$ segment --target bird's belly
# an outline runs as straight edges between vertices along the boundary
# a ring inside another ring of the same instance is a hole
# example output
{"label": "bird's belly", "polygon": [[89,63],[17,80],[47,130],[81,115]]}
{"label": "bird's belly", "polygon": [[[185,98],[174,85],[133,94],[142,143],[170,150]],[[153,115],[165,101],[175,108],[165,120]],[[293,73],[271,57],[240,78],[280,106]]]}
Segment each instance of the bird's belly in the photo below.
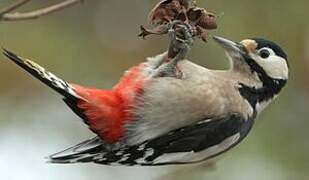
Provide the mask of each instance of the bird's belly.
{"label": "bird's belly", "polygon": [[202,89],[188,89],[184,86],[174,82],[162,82],[161,80],[160,85],[147,86],[150,88],[144,89],[144,94],[140,99],[139,106],[134,110],[133,114],[135,114],[136,119],[129,124],[128,141],[129,144],[133,144],[157,137],[158,135],[166,133],[170,131],[190,124],[218,114],[223,114],[225,107],[224,100],[217,96],[213,93],[214,89],[210,90]]}

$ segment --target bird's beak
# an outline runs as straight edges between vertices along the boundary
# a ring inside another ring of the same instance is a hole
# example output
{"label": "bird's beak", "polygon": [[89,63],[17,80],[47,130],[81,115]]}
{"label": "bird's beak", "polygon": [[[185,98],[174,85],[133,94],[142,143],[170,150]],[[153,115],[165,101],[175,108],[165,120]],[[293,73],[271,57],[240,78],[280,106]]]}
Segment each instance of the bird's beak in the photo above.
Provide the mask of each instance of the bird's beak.
{"label": "bird's beak", "polygon": [[213,38],[221,47],[225,49],[226,53],[234,59],[236,58],[239,59],[243,59],[243,56],[246,54],[244,46],[242,44],[238,43],[232,41],[221,37],[215,36],[213,36]]}

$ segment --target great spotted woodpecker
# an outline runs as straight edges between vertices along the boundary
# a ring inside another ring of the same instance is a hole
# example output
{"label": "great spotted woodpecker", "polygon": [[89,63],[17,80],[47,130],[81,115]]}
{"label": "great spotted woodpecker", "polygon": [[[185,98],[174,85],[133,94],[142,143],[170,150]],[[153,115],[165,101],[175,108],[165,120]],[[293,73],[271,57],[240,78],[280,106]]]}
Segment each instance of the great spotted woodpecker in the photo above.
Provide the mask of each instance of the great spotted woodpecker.
{"label": "great spotted woodpecker", "polygon": [[194,163],[207,160],[229,150],[243,140],[247,135],[252,127],[257,116],[278,94],[285,85],[288,79],[288,66],[286,53],[276,44],[268,40],[256,38],[244,40],[238,43],[219,37],[214,37],[215,41],[223,47],[231,64],[231,68],[225,71],[211,70],[186,60],[177,61],[177,68],[182,74],[178,76],[170,76],[170,68],[159,68],[166,64],[167,52],[150,58],[145,62],[133,67],[126,72],[117,85],[108,90],[89,88],[67,82],[57,77],[32,61],[20,57],[9,51],[5,50],[4,55],[47,85],[62,95],[64,101],[89,127],[97,136],[65,150],[50,156],[50,163],[68,163],[91,162],[107,165],[141,165],[145,166]]}

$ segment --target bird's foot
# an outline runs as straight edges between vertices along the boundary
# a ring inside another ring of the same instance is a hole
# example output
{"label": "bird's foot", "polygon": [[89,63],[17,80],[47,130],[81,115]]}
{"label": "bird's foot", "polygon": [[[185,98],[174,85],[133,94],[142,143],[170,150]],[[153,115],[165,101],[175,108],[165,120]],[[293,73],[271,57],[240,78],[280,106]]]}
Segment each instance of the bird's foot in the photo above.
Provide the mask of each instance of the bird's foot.
{"label": "bird's foot", "polygon": [[194,31],[192,26],[190,24],[179,21],[175,21],[171,26],[169,30],[169,35],[171,40],[169,49],[168,54],[168,58],[170,58],[176,60],[183,60],[187,54],[187,53],[192,45],[193,45],[193,35]]}
{"label": "bird's foot", "polygon": [[193,43],[193,33],[192,28],[190,24],[179,21],[174,21],[171,25],[169,29],[169,35],[171,40],[169,49],[168,54],[166,59],[155,71],[153,75],[153,77],[169,77],[182,78],[183,74],[181,70],[177,66],[179,61],[184,60],[189,50]]}

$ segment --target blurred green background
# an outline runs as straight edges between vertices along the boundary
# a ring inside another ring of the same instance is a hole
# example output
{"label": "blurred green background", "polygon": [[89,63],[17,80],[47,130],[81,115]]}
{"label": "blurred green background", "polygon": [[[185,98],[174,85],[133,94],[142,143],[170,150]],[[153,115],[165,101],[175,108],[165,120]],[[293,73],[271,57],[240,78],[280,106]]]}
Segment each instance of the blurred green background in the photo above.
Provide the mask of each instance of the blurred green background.
{"label": "blurred green background", "polygon": [[[309,72],[309,17],[308,12],[309,2],[305,0],[259,0],[251,1],[235,0],[231,1],[197,0],[199,5],[219,14],[223,14],[218,21],[219,29],[210,33],[238,41],[252,37],[264,37],[280,44],[288,52],[291,72],[289,83],[280,96],[259,118],[253,130],[243,143],[217,159],[217,163],[211,167],[204,165],[145,168],[126,168],[102,166],[91,164],[63,165],[52,165],[45,162],[44,157],[55,152],[93,136],[84,124],[61,101],[60,96],[0,56],[0,165],[1,179],[14,180],[21,179],[26,180],[41,179],[45,180],[64,179],[86,180],[123,179],[137,179],[146,180],[150,179],[185,180],[189,179],[232,180],[307,180],[309,176]],[[133,65],[144,61],[145,57],[155,55],[167,49],[167,37],[150,37],[146,41],[138,38],[139,26],[146,23],[146,15],[157,1],[153,0],[85,0],[85,3],[39,19],[20,22],[0,22],[0,45],[14,51],[23,56],[34,60],[67,81],[102,88],[109,88],[115,84],[124,71]],[[221,48],[212,41],[206,44],[197,40],[189,55],[190,60],[210,68],[221,69],[227,68],[228,63]],[[52,0],[34,0],[19,11],[24,11],[38,8],[60,1]],[[0,0],[0,7],[4,7],[14,0]]]}

